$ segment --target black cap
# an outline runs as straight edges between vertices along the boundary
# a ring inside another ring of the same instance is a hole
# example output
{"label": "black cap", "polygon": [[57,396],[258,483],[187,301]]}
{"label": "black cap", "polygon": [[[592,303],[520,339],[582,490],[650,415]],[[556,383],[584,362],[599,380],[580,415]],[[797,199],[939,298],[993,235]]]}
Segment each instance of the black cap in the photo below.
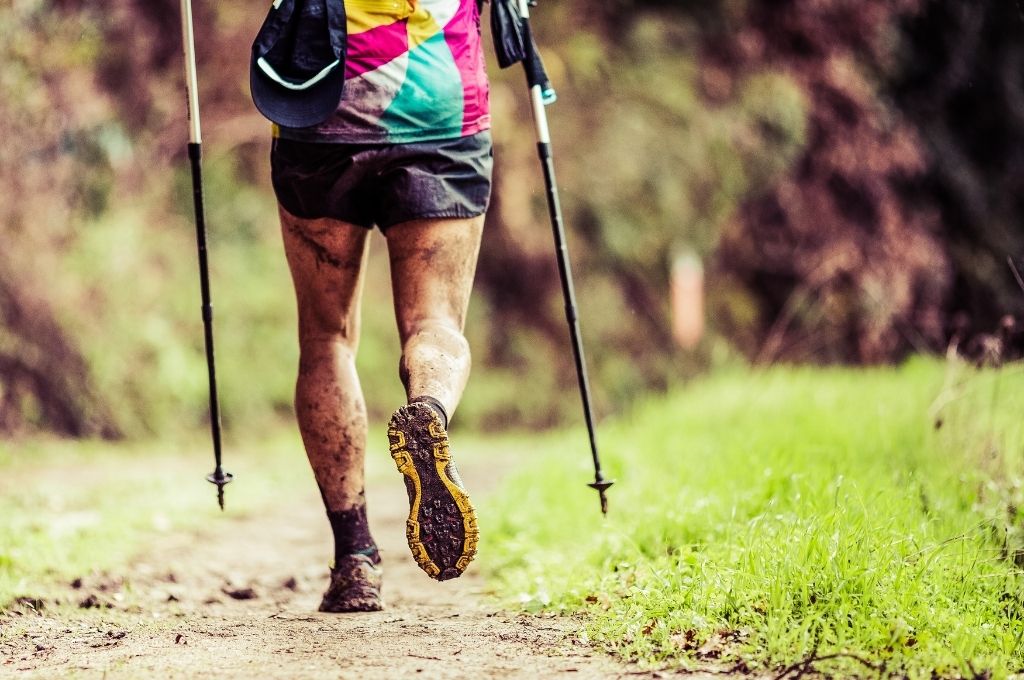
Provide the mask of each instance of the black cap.
{"label": "black cap", "polygon": [[346,17],[342,0],[275,0],[271,9],[253,44],[250,68],[250,84],[253,101],[261,113],[272,121],[286,127],[301,128],[319,124],[331,116],[337,108],[341,98],[345,77]]}

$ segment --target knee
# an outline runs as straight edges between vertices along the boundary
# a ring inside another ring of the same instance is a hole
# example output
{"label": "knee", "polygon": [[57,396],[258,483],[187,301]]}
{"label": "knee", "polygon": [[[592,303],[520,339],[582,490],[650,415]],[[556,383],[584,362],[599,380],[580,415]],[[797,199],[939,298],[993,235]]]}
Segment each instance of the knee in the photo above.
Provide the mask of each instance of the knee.
{"label": "knee", "polygon": [[322,314],[306,313],[300,312],[299,317],[298,332],[300,348],[304,350],[308,348],[330,347],[334,349],[348,352],[354,355],[358,347],[359,333],[358,323],[354,319],[332,317]]}
{"label": "knee", "polygon": [[358,336],[339,329],[312,329],[300,327],[299,338],[300,360],[300,370],[304,373],[323,364],[354,364],[358,346]]}

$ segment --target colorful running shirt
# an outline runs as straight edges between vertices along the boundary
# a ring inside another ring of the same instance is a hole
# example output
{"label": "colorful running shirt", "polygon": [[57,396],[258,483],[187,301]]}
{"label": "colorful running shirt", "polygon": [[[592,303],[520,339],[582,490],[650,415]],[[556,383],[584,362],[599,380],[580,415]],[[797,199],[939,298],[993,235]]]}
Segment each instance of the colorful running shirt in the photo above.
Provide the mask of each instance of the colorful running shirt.
{"label": "colorful running shirt", "polygon": [[282,137],[304,141],[328,141],[350,143],[402,143],[457,138],[490,129],[489,90],[481,41],[478,0],[344,0],[348,33],[345,84],[341,102],[335,115],[314,128],[279,130]]}

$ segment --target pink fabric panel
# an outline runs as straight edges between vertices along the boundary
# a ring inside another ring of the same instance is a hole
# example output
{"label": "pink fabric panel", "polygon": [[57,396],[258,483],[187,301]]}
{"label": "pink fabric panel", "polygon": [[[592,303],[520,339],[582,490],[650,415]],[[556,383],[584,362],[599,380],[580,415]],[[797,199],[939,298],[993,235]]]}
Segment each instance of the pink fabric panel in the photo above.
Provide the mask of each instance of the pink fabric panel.
{"label": "pink fabric panel", "polygon": [[346,60],[346,80],[373,70],[399,57],[408,51],[408,35],[406,19],[402,19],[391,24],[380,26],[364,32],[348,36],[348,54],[352,56]]}
{"label": "pink fabric panel", "polygon": [[476,0],[461,0],[460,7],[449,23],[444,28],[446,42],[451,50],[463,83],[464,97],[464,112],[463,119],[466,123],[462,134],[472,134],[489,126],[488,106],[489,94],[484,59],[478,30],[479,24],[479,16]]}

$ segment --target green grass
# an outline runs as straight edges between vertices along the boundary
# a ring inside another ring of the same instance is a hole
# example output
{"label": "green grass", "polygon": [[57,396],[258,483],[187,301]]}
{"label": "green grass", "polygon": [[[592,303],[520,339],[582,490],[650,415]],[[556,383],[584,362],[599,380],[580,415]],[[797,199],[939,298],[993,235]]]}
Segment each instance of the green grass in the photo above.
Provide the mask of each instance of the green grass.
{"label": "green grass", "polygon": [[612,653],[648,664],[693,668],[709,666],[775,670],[814,657],[813,669],[841,676],[960,677],[986,670],[1001,678],[1024,668],[1024,495],[1021,491],[1024,447],[1024,375],[1019,366],[987,372],[917,360],[901,368],[863,371],[781,368],[713,377],[638,410],[632,418],[601,429],[600,440],[616,485],[610,492],[611,514],[606,523],[599,518],[596,494],[582,485],[590,475],[585,438],[578,432],[545,440],[541,462],[532,462],[485,507],[484,560],[505,597],[529,609],[583,613],[586,623],[584,636]]}

